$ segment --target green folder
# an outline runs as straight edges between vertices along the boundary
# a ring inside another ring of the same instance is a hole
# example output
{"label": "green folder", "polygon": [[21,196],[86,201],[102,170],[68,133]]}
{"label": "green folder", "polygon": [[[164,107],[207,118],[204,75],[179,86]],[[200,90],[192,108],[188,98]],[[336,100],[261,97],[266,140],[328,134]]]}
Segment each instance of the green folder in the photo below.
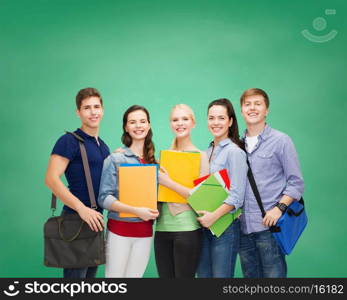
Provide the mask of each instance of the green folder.
{"label": "green folder", "polygon": [[[228,197],[228,193],[223,187],[213,174],[212,174],[196,188],[192,194],[187,200],[191,207],[196,211],[201,210],[205,210],[211,212],[217,209],[224,201]],[[220,237],[223,233],[240,213],[240,210],[238,210],[233,214],[227,213],[218,219],[210,228],[211,231],[215,236]]]}

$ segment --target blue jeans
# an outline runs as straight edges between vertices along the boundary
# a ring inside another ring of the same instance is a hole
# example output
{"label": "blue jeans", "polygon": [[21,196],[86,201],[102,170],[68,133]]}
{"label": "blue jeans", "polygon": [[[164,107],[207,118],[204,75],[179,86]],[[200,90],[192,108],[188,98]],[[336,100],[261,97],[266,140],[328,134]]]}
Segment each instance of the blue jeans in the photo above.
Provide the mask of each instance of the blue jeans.
{"label": "blue jeans", "polygon": [[241,233],[240,244],[240,248],[239,252],[240,256],[242,271],[245,278],[287,278],[287,266],[285,258],[272,234],[269,230],[247,234]]}
{"label": "blue jeans", "polygon": [[95,267],[77,268],[65,268],[63,272],[64,276],[64,278],[95,278],[97,270],[97,266]]}
{"label": "blue jeans", "polygon": [[198,278],[233,278],[237,253],[239,248],[240,230],[240,222],[237,218],[226,230],[222,235],[218,238],[211,233],[209,229],[203,228],[203,240],[200,258],[197,272]]}

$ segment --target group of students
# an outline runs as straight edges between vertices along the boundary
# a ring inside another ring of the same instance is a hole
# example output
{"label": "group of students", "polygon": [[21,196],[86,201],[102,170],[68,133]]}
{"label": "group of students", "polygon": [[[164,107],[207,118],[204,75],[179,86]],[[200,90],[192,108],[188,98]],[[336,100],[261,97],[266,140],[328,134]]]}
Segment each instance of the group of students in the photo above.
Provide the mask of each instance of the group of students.
{"label": "group of students", "polygon": [[[222,205],[213,212],[203,211],[194,212],[188,204],[172,203],[158,203],[158,209],[131,206],[119,201],[118,168],[121,163],[138,164],[157,164],[149,113],[144,106],[133,105],[126,110],[123,116],[123,133],[121,139],[124,146],[112,153],[99,136],[99,128],[104,112],[102,97],[95,88],[86,88],[79,91],[76,97],[77,114],[81,121],[81,127],[74,132],[84,139],[91,171],[94,190],[99,206],[97,210],[91,209],[78,141],[71,134],[65,134],[58,139],[51,153],[46,175],[46,184],[64,204],[62,214],[77,213],[95,231],[104,230],[103,209],[108,210],[105,277],[142,277],[149,261],[154,228],[154,248],[156,265],[160,278],[207,278],[216,277],[233,278],[237,254],[239,254],[244,277],[250,278],[273,277],[287,277],[286,259],[268,228],[274,225],[291,202],[299,200],[303,194],[304,184],[294,144],[289,136],[270,127],[265,120],[269,111],[269,98],[265,91],[255,88],[247,89],[240,98],[241,112],[247,127],[244,136],[240,139],[237,119],[232,103],[227,99],[216,99],[207,106],[207,125],[213,139],[206,152],[198,149],[191,140],[191,131],[196,125],[194,113],[188,105],[180,104],[173,107],[170,114],[170,126],[175,136],[170,149],[177,151],[189,151],[200,152],[200,173],[201,177],[227,168],[231,183],[229,194]],[[241,207],[243,213],[218,237],[214,236],[208,228],[222,216],[233,213]],[[172,180],[166,170],[160,169],[158,177],[159,184],[173,190],[187,199],[191,193],[190,189]],[[96,276],[97,266],[77,269],[64,269],[64,278],[91,278]],[[248,169],[247,159],[252,171],[267,214],[263,218],[247,177]],[[120,211],[138,216],[125,218],[119,216]],[[63,184],[61,177],[64,172],[68,183],[68,188]]]}

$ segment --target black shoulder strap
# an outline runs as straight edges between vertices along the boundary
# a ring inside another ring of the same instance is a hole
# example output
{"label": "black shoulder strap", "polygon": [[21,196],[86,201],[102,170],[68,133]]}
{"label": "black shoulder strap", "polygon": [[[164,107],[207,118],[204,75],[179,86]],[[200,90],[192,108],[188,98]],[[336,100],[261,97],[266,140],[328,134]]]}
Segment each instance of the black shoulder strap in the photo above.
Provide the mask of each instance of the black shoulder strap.
{"label": "black shoulder strap", "polygon": [[[252,189],[259,207],[261,211],[263,219],[265,217],[266,213],[263,206],[259,191],[256,184],[253,174],[248,158],[248,154],[246,153],[247,160],[247,164],[249,168],[248,171],[247,175]],[[272,232],[279,232],[280,230],[280,228],[276,226],[270,226],[269,229]]]}
{"label": "black shoulder strap", "polygon": [[249,162],[247,153],[246,153],[248,169],[248,174],[247,172],[248,179],[250,183],[252,190],[257,201],[257,202],[262,214],[262,217],[265,217],[265,213],[266,215],[261,199],[260,194],[257,187],[253,174],[251,167]]}
{"label": "black shoulder strap", "polygon": [[[79,143],[84,171],[87,183],[88,192],[91,204],[91,208],[96,209],[97,207],[95,199],[95,196],[93,187],[91,175],[88,161],[86,149],[84,143],[84,139],[78,135],[76,133],[72,132],[65,131],[66,133],[71,134],[79,141]],[[52,192],[51,207],[53,213],[53,215],[56,208],[56,197]]]}
{"label": "black shoulder strap", "polygon": [[[249,162],[247,153],[246,152],[247,158],[247,163],[249,168],[248,171],[248,178],[252,189],[262,214],[263,219],[264,218],[266,213],[265,212],[261,199],[255,180],[253,174],[251,167]],[[304,208],[304,200],[302,196],[301,199],[300,198],[299,203],[303,205],[303,207],[299,212],[295,212],[290,209],[288,209],[288,214],[298,216],[303,212]],[[272,226],[269,228],[271,232],[277,232],[281,231],[280,227],[276,226]]]}

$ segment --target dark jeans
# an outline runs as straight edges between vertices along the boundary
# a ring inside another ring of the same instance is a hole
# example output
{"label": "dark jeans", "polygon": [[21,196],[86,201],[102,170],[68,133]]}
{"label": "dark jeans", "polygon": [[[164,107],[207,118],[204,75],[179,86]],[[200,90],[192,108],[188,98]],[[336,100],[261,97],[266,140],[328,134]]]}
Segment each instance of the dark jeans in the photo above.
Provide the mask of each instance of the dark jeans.
{"label": "dark jeans", "polygon": [[89,267],[85,268],[68,268],[64,269],[63,274],[64,278],[95,278],[97,270],[97,267]]}
{"label": "dark jeans", "polygon": [[209,229],[203,228],[203,244],[198,268],[197,273],[199,278],[233,278],[236,260],[239,247],[240,227],[240,222],[237,218],[224,232],[219,238],[213,235]]}
{"label": "dark jeans", "polygon": [[281,251],[275,239],[269,230],[264,231],[248,234],[241,233],[240,246],[240,256],[242,271],[245,278],[287,278],[287,266],[284,255]]}
{"label": "dark jeans", "polygon": [[200,253],[202,234],[201,229],[192,231],[172,232],[163,232],[157,231],[155,234],[154,245],[155,253],[155,257],[158,273],[160,278],[194,278]]}

